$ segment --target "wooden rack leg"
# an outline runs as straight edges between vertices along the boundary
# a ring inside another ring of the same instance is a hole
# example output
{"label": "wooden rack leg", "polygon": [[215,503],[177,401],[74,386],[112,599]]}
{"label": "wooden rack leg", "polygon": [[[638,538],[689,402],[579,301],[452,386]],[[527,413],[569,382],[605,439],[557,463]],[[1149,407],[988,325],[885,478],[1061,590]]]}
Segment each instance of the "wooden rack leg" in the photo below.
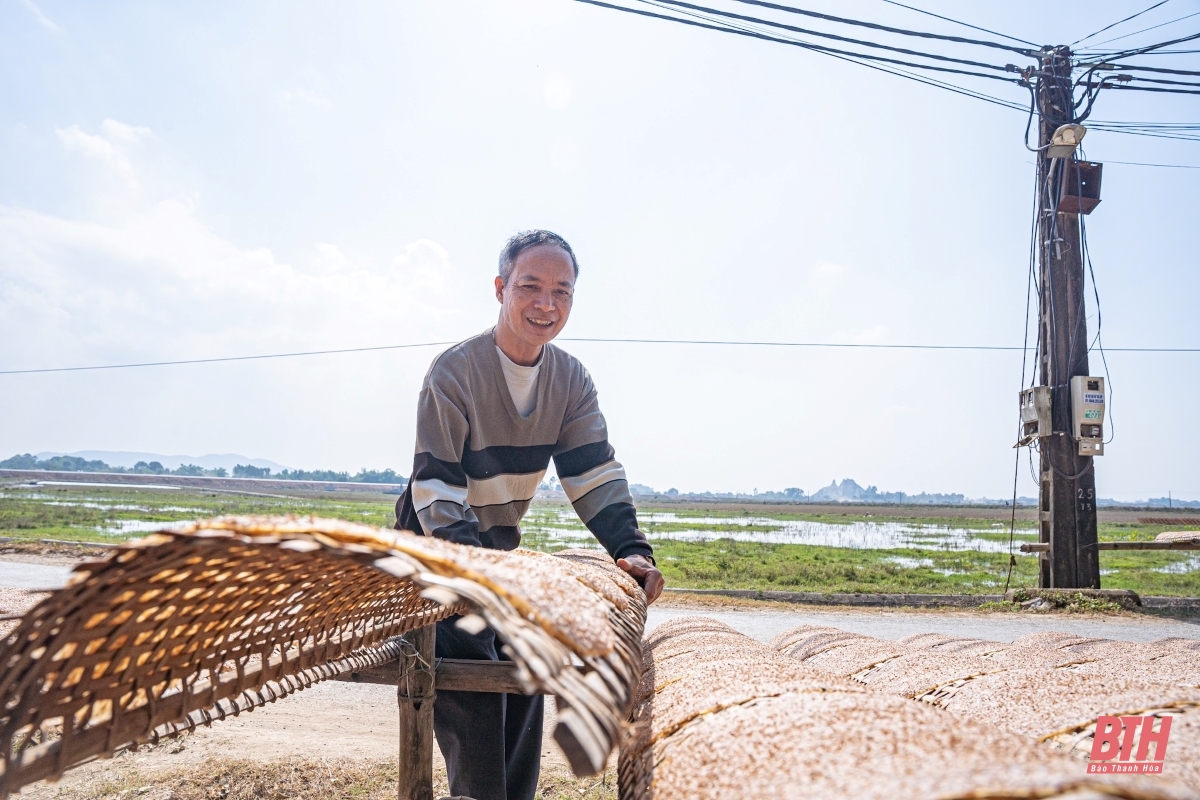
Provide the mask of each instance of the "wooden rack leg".
{"label": "wooden rack leg", "polygon": [[406,634],[404,638],[409,644],[399,662],[398,700],[399,704],[399,771],[398,792],[399,800],[433,800],[433,757],[434,735],[433,724],[435,641],[435,625],[429,625]]}

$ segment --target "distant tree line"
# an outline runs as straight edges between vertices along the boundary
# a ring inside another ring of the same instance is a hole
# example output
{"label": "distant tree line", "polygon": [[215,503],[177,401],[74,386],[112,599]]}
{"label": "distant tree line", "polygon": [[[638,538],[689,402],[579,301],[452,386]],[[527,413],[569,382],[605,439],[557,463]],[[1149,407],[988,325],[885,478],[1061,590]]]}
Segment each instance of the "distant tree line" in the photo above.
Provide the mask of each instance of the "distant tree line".
{"label": "distant tree line", "polygon": [[271,478],[285,480],[295,480],[384,484],[403,484],[407,480],[392,469],[376,470],[361,469],[358,473],[353,475],[344,471],[320,470],[298,470],[286,469],[273,474],[269,468],[246,465],[234,465],[233,477],[258,478]]}
{"label": "distant tree line", "polygon": [[[111,466],[101,460],[89,460],[74,456],[58,456],[42,459],[27,453],[16,455],[0,462],[0,469],[61,471],[68,472],[93,472],[214,477],[230,477],[225,468],[206,469],[195,464],[185,464],[170,470],[158,461],[138,461],[132,468]],[[316,470],[310,471],[285,469],[273,475],[270,468],[238,464],[231,470],[234,478],[272,478],[282,480],[300,480],[334,482],[350,482],[380,484],[403,484],[407,480],[392,469],[376,470],[361,469],[357,474],[327,470]]]}
{"label": "distant tree line", "polygon": [[74,456],[55,456],[45,459],[40,459],[28,453],[15,456],[0,462],[0,469],[39,470],[75,472],[100,472],[124,474],[142,474],[219,477],[227,477],[229,473],[222,467],[208,469],[192,464],[185,464],[173,470],[166,467],[158,461],[139,461],[131,468],[118,466],[114,467],[101,460],[89,460]]}

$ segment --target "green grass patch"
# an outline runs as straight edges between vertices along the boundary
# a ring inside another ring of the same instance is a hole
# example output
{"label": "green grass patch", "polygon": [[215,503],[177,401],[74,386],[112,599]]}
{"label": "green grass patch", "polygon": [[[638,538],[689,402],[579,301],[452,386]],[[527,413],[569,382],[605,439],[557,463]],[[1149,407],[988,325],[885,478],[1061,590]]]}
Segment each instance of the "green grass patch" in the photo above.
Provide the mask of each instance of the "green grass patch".
{"label": "green grass patch", "polygon": [[[686,542],[663,540],[656,543],[656,558],[670,586],[693,588],[768,589],[791,591],[862,593],[926,593],[987,594],[1002,592],[1008,563],[1008,555],[963,551],[939,551],[915,549],[874,550],[732,541]],[[1018,560],[1012,584],[1036,583],[1036,562]]]}
{"label": "green grass patch", "polygon": [[[143,535],[146,527],[206,517],[235,514],[312,514],[383,526],[394,524],[394,497],[339,498],[275,497],[208,492],[188,489],[170,490],[95,487],[9,487],[0,490],[0,536],[22,539],[56,539],[93,542],[117,542]],[[142,529],[122,532],[122,524],[133,524]]]}
{"label": "green grass patch", "polygon": [[[802,510],[781,512],[750,508],[699,509],[657,508],[648,510],[676,514],[670,522],[643,521],[651,534],[700,529],[714,537],[706,541],[654,540],[657,560],[670,585],[685,588],[845,592],[989,594],[1003,591],[1008,564],[1008,552],[993,553],[939,548],[939,540],[950,530],[971,529],[973,538],[993,543],[1008,541],[1007,528],[995,526],[995,520],[938,517],[893,519],[855,514],[804,514]],[[114,543],[145,533],[119,533],[121,523],[155,524],[230,514],[315,514],[388,527],[394,523],[394,496],[360,495],[277,497],[219,493],[191,489],[163,490],[125,488],[8,486],[0,489],[0,536],[21,539],[50,539]],[[1200,596],[1200,553],[1181,551],[1105,551],[1101,553],[1102,585],[1150,595]],[[735,541],[721,535],[772,531],[762,520],[803,520],[828,523],[897,522],[919,528],[920,547],[873,549]],[[522,524],[523,546],[546,552],[581,546],[598,548],[598,543],[566,503],[535,503]],[[1164,527],[1127,524],[1101,524],[1101,540],[1151,540]],[[1037,557],[1017,555],[1010,588],[1037,586]],[[1018,527],[1013,540],[1028,541],[1035,534],[1029,527]],[[757,524],[744,524],[748,516]]]}

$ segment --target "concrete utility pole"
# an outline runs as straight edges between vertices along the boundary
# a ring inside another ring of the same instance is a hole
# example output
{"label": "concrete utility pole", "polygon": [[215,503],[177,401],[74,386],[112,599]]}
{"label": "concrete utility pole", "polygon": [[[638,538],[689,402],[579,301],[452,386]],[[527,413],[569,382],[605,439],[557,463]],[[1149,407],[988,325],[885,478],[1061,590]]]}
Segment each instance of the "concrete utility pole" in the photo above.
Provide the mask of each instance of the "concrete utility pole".
{"label": "concrete utility pole", "polygon": [[1041,439],[1039,508],[1040,541],[1050,543],[1049,555],[1040,561],[1039,587],[1099,588],[1095,479],[1091,456],[1079,456],[1072,426],[1070,378],[1089,374],[1087,336],[1084,303],[1084,279],[1078,214],[1057,212],[1063,180],[1070,180],[1072,159],[1049,159],[1045,150],[1058,126],[1075,121],[1069,48],[1061,47],[1043,53],[1037,87],[1040,150],[1037,165],[1039,177],[1038,230],[1041,317],[1039,327],[1041,385],[1052,387],[1053,435]]}

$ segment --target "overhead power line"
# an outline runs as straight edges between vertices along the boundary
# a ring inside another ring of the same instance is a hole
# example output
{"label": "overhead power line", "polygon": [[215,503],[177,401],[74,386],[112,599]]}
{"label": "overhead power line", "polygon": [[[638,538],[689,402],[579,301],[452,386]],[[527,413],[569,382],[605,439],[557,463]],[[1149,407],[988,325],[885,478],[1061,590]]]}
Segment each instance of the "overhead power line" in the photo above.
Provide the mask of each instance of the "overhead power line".
{"label": "overhead power line", "polygon": [[1160,0],[1160,1],[1143,10],[1098,30],[1082,38],[1077,40],[1070,45],[1073,47],[1077,44],[1091,38],[1120,25],[1159,7],[1166,4],[1170,0]]}
{"label": "overhead power line", "polygon": [[1030,57],[1036,57],[1037,51],[994,42],[900,28],[810,11],[805,9],[768,2],[764,0],[733,0],[741,3],[829,21],[909,36],[982,46],[1015,52]]}
{"label": "overhead power line", "polygon": [[1193,81],[1185,81],[1155,78],[1144,78],[1139,76],[1132,79],[1144,83],[1150,83],[1164,85],[1174,85],[1181,86],[1200,87],[1200,84]]}
{"label": "overhead power line", "polygon": [[1115,127],[1093,124],[1088,124],[1089,130],[1101,131],[1146,137],[1186,141],[1200,141],[1200,134],[1194,134],[1183,131],[1177,132],[1133,128]]}
{"label": "overhead power line", "polygon": [[911,6],[892,0],[880,0],[883,2],[929,16],[993,35],[1030,45],[1034,47],[1039,47],[1036,43],[1001,33],[937,14],[932,12]]}
{"label": "overhead power line", "polygon": [[1200,169],[1200,165],[1159,164],[1157,163],[1135,162],[1117,161],[1105,160],[1105,164],[1131,165],[1138,166],[1167,168]]}
{"label": "overhead power line", "polygon": [[[1118,64],[1114,64],[1110,66],[1114,72],[1142,71],[1157,73],[1200,76],[1200,71],[1196,70],[1186,70],[1163,68],[1158,68],[1138,65]],[[1082,64],[1079,66],[1091,66],[1098,65],[1099,61],[1097,64]]]}
{"label": "overhead power line", "polygon": [[455,342],[427,342],[423,343],[338,349],[238,356],[146,362],[70,367],[25,369],[0,371],[0,375],[87,371],[180,365],[245,361],[323,355],[416,348],[455,344]]}
{"label": "overhead power line", "polygon": [[1200,130],[1200,122],[1163,122],[1100,120],[1092,120],[1089,125],[1101,124],[1116,127],[1130,127],[1163,130]]}
{"label": "overhead power line", "polygon": [[[875,62],[895,62],[895,60],[861,54],[852,55],[833,49],[798,40],[768,34],[737,26],[667,15],[596,0],[574,0],[578,2],[612,10],[704,29],[743,36],[760,40],[799,47],[882,72],[911,80],[1008,108],[1025,112],[1024,105],[999,98],[925,75],[918,75],[894,66],[885,66]],[[959,72],[929,65],[919,65],[924,69],[947,72]],[[998,76],[980,76],[994,79]]]}
{"label": "overhead power line", "polygon": [[[563,337],[561,341],[645,344],[720,345],[766,347],[879,349],[970,351],[1023,351],[1028,348],[1021,346],[900,344],[862,343],[787,342],[773,341],[703,340],[669,339]],[[1200,348],[1113,348],[1105,346],[1105,352],[1150,352],[1165,353],[1200,352]]]}
{"label": "overhead power line", "polygon": [[1098,47],[1116,41],[1132,37],[1145,32],[1170,25],[1175,23],[1198,15],[1200,12],[1196,12],[1156,25],[1152,26],[1127,34],[1109,39],[1094,46]]}
{"label": "overhead power line", "polygon": [[[642,2],[658,6],[667,5],[715,16],[762,25],[797,33],[825,38],[848,43],[941,61],[956,63],[1004,72],[1016,70],[1007,66],[995,65],[984,62],[962,59],[910,49],[896,47],[873,42],[789,25],[771,20],[728,12],[684,2],[680,0],[639,0]],[[927,69],[933,67],[907,62],[892,62]],[[835,51],[845,54],[871,58],[869,55],[852,53],[845,51]]]}
{"label": "overhead power line", "polygon": [[[1160,49],[1146,54],[1155,56],[1166,55],[1171,55],[1194,54],[1200,53],[1199,49],[1177,50]],[[1116,53],[1124,51],[1113,49],[1098,50],[1089,48],[1082,48],[1080,52],[1087,51],[1088,57],[1109,57]]]}
{"label": "overhead power line", "polygon": [[[1019,72],[1014,65],[997,65],[911,49],[794,26],[774,20],[734,13],[682,0],[631,0],[659,10],[655,11],[599,0],[575,0],[582,3],[653,19],[780,44],[786,44],[993,104],[1028,113],[1026,105],[932,76],[931,71],[982,78],[1028,86],[1029,72],[1021,72],[1018,78],[890,58],[875,54],[829,47],[796,36],[813,36],[935,60],[1000,71]],[[1130,76],[1122,72],[1123,80],[1118,83],[1116,74],[1105,77],[1093,86],[1089,78],[1086,96],[1089,110],[1097,94],[1105,88],[1175,94],[1200,94],[1200,83]],[[1135,124],[1115,123],[1111,124],[1089,123],[1097,130],[1145,137],[1200,142],[1200,128],[1157,123]],[[759,0],[732,0],[740,3],[832,21],[894,32],[925,35],[919,32],[839,17]],[[1077,65],[1090,70],[1088,75],[1103,67],[1105,72],[1117,72],[1123,68],[1108,63],[1130,55],[1148,54],[1176,43],[1200,37],[1195,35],[1114,54],[1106,60]],[[989,44],[978,40],[928,34],[932,38],[945,38],[966,43]],[[1142,83],[1166,84],[1182,88],[1156,88]],[[1178,70],[1170,74],[1187,74],[1191,71]],[[1027,52],[1019,48],[1001,47],[1008,50]],[[1144,68],[1150,73],[1161,68]],[[1140,85],[1129,85],[1130,79]]]}
{"label": "overhead power line", "polygon": [[[1193,90],[1189,89],[1175,89],[1154,87],[1142,86],[1133,86],[1121,84],[1114,84],[1106,87],[1106,88],[1130,91],[1138,91],[1164,93],[1183,94],[1200,94],[1200,89]],[[1187,85],[1195,86],[1198,84],[1188,84]]]}
{"label": "overhead power line", "polygon": [[1172,45],[1195,40],[1200,38],[1200,33],[1196,33],[1187,36],[1147,46],[1125,50],[1107,54],[1107,57],[1114,60],[1118,59],[1131,57],[1136,55],[1147,54],[1168,47]]}
{"label": "overhead power line", "polygon": [[[1016,352],[1028,349],[1021,346],[905,344],[805,342],[767,341],[581,337],[560,337],[558,341],[571,342],[621,344],[645,344],[840,349],[913,350],[936,351],[980,351]],[[59,373],[219,363],[396,350],[455,345],[455,340],[418,343],[252,355],[64,367],[0,370],[0,375]],[[1200,348],[1106,348],[1107,352],[1172,353],[1200,353]]]}

